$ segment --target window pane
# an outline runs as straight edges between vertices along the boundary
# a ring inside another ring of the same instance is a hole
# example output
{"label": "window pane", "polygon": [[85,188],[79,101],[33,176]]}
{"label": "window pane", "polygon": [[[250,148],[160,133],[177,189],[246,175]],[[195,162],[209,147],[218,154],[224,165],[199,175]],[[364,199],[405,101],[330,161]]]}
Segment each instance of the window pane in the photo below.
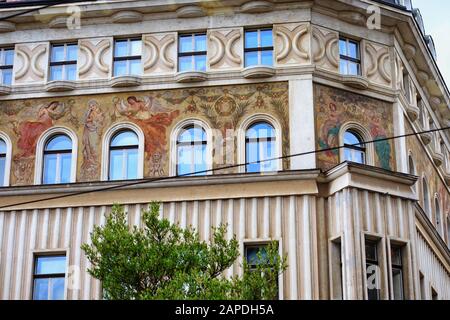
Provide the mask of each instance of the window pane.
{"label": "window pane", "polygon": [[377,245],[373,243],[366,243],[365,248],[366,259],[369,260],[376,261],[378,260],[377,251]]}
{"label": "window pane", "polygon": [[142,45],[141,40],[134,40],[130,41],[130,43],[131,48],[129,49],[131,50],[130,55],[135,56],[140,56],[142,51]]}
{"label": "window pane", "polygon": [[347,56],[347,50],[346,41],[341,39],[339,42],[339,49],[340,55],[344,55]]}
{"label": "window pane", "polygon": [[67,60],[72,61],[76,61],[77,59],[78,46],[76,45],[68,45],[67,48]]}
{"label": "window pane", "polygon": [[193,70],[192,61],[192,56],[185,56],[183,57],[179,57],[179,71],[188,71]]}
{"label": "window pane", "polygon": [[342,59],[340,61],[340,73],[345,75],[348,74],[347,63],[347,61]]}
{"label": "window pane", "polygon": [[111,146],[113,147],[126,146],[131,146],[138,145],[138,138],[136,134],[132,131],[123,131],[118,134],[114,136],[111,142]]}
{"label": "window pane", "polygon": [[77,66],[74,64],[70,64],[72,65],[67,65],[65,66],[66,70],[66,80],[75,81],[76,79],[76,74]]}
{"label": "window pane", "polygon": [[344,151],[344,161],[352,161],[352,151],[351,149],[345,148]]}
{"label": "window pane", "polygon": [[124,179],[123,164],[123,150],[111,150],[110,155],[110,175],[109,173],[110,180],[120,180]]}
{"label": "window pane", "polygon": [[196,35],[195,38],[195,51],[206,51],[206,35]]}
{"label": "window pane", "polygon": [[72,143],[70,138],[64,135],[57,135],[48,141],[45,148],[46,151],[69,150],[73,149],[72,148]]}
{"label": "window pane", "polygon": [[61,173],[60,179],[60,183],[68,183],[70,182],[71,170],[71,154],[69,153],[65,153],[67,154],[61,154],[61,170],[60,175]]}
{"label": "window pane", "polygon": [[54,62],[58,62],[63,61],[65,60],[64,51],[64,46],[53,46],[52,48],[51,57],[51,61]]}
{"label": "window pane", "polygon": [[269,47],[273,46],[273,43],[272,30],[263,30],[260,32],[261,42],[261,46],[264,47]]}
{"label": "window pane", "polygon": [[191,52],[193,51],[192,40],[192,36],[181,36],[179,39],[179,52]]}
{"label": "window pane", "polygon": [[200,71],[206,71],[206,57],[205,55],[201,55],[199,56],[195,56],[195,70]]}
{"label": "window pane", "polygon": [[273,65],[273,52],[271,51],[262,51],[261,54],[261,63],[262,65],[271,66]]}
{"label": "window pane", "polygon": [[[255,247],[250,247],[246,248],[246,259],[248,264],[254,266],[264,262],[267,255],[266,247],[264,246],[253,246]],[[261,259],[257,257],[259,252],[260,254]]]}
{"label": "window pane", "polygon": [[349,42],[348,47],[348,56],[349,56],[356,59],[358,58],[358,48],[357,44],[353,42]]}
{"label": "window pane", "polygon": [[245,34],[245,48],[254,48],[258,47],[258,35],[257,31],[246,31]]}
{"label": "window pane", "polygon": [[63,300],[64,298],[64,287],[65,279],[63,278],[51,278],[49,282],[50,282],[50,293],[51,291],[50,298],[52,300]]}
{"label": "window pane", "polygon": [[254,51],[256,52],[246,52],[245,55],[245,67],[258,65],[258,52]]}
{"label": "window pane", "polygon": [[[207,169],[206,162],[206,145],[198,144],[194,146],[194,171],[197,172],[202,171]],[[206,173],[200,173],[197,175],[203,175]]]}
{"label": "window pane", "polygon": [[1,73],[2,71],[3,79],[3,84],[7,85],[11,85],[12,83],[12,69],[2,69],[4,70],[0,70]]}
{"label": "window pane", "polygon": [[43,179],[43,183],[46,184],[54,184],[56,181],[56,177],[57,159],[57,155],[55,154],[46,154],[48,155],[44,155],[44,162]]}
{"label": "window pane", "polygon": [[142,73],[141,61],[140,59],[136,60],[136,59],[134,60],[130,60],[130,74],[135,75],[141,75]]}
{"label": "window pane", "polygon": [[192,156],[192,147],[190,146],[179,146],[178,149],[177,171],[178,174],[188,174],[192,172],[191,166]]}
{"label": "window pane", "polygon": [[127,174],[126,178],[129,179],[137,179],[138,177],[138,150],[136,149],[128,149],[127,152]]}
{"label": "window pane", "polygon": [[115,43],[114,56],[117,57],[127,56],[128,54],[128,43],[125,39],[125,41],[121,40],[123,41],[116,41]]}
{"label": "window pane", "polygon": [[399,247],[391,247],[391,263],[400,266],[402,265],[402,263],[401,248]]}
{"label": "window pane", "polygon": [[48,300],[48,291],[49,279],[35,279],[34,282],[33,295],[33,299],[36,300]]}
{"label": "window pane", "polygon": [[351,75],[359,75],[359,64],[352,62],[348,62],[348,74]]}
{"label": "window pane", "polygon": [[250,126],[246,133],[246,137],[251,139],[258,138],[270,138],[268,137],[274,138],[275,136],[275,131],[273,127],[269,124],[264,122],[259,122],[261,123],[252,124],[254,125]]}
{"label": "window pane", "polygon": [[6,50],[4,51],[5,59],[5,65],[13,65],[14,57],[14,50],[12,49],[10,50]]}
{"label": "window pane", "polygon": [[36,261],[35,274],[41,275],[48,274],[60,274],[65,273],[66,267],[66,257],[64,256],[40,256],[42,257],[37,257]]}
{"label": "window pane", "polygon": [[127,61],[115,61],[114,64],[114,76],[126,75],[127,73]]}
{"label": "window pane", "polygon": [[359,144],[361,141],[355,134],[349,131],[346,131],[344,134],[344,144],[351,145]]}
{"label": "window pane", "polygon": [[6,154],[6,143],[2,140],[0,138],[0,155],[2,154]]}
{"label": "window pane", "polygon": [[4,181],[6,165],[6,158],[4,157],[0,157],[0,186],[4,186]]}
{"label": "window pane", "polygon": [[[246,162],[254,162],[259,160],[258,143],[254,142],[247,142],[246,149]],[[247,173],[248,172],[260,172],[260,167],[259,163],[251,163],[246,166]]]}
{"label": "window pane", "polygon": [[60,64],[60,66],[51,66],[50,71],[50,79],[53,80],[63,80],[63,68]]}
{"label": "window pane", "polygon": [[392,274],[393,283],[394,299],[397,300],[403,300],[403,285],[402,270],[400,269],[394,268],[392,269],[393,275]]}

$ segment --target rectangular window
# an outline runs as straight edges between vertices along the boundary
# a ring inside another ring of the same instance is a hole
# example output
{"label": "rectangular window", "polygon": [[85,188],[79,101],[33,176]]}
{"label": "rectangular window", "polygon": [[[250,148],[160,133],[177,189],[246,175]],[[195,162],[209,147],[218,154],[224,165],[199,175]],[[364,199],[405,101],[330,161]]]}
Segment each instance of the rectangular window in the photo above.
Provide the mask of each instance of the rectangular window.
{"label": "rectangular window", "polygon": [[421,300],[426,300],[425,284],[425,280],[424,276],[420,271],[419,275],[420,283],[420,288]]}
{"label": "rectangular window", "polygon": [[404,300],[404,285],[403,270],[402,251],[402,247],[398,246],[391,246],[391,260],[392,274],[392,278],[393,300]]}
{"label": "rectangular window", "polygon": [[[248,263],[251,272],[255,272],[258,264],[265,262],[267,251],[266,253],[267,244],[246,244],[244,247],[244,255],[247,263]],[[277,281],[277,287],[278,291],[276,296],[279,297],[279,287],[278,278]]]}
{"label": "rectangular window", "polygon": [[365,245],[366,267],[367,292],[367,300],[381,300],[381,283],[380,279],[381,277],[379,263],[378,243],[375,241],[366,241]]}
{"label": "rectangular window", "polygon": [[342,300],[344,296],[343,292],[342,273],[342,251],[341,240],[339,237],[338,239],[331,241],[331,263],[332,285],[332,299],[338,300]]}
{"label": "rectangular window", "polygon": [[361,65],[359,44],[358,42],[345,38],[340,38],[339,42],[340,62],[340,73],[344,75],[361,75]]}
{"label": "rectangular window", "polygon": [[65,284],[66,260],[66,255],[43,255],[41,256],[36,256],[34,263],[33,290],[33,300],[64,300]]}
{"label": "rectangular window", "polygon": [[0,51],[0,84],[4,85],[8,85],[8,86],[12,84],[12,77],[14,58],[14,49],[12,48],[1,48]]}
{"label": "rectangular window", "polygon": [[206,43],[206,33],[198,33],[196,34],[180,35],[179,38],[178,63],[178,68],[180,72],[187,71],[206,71],[207,46]]}
{"label": "rectangular window", "polygon": [[50,65],[50,73],[49,80],[62,80],[75,81],[77,73],[77,62],[78,48],[77,44],[55,44],[51,46]]}
{"label": "rectangular window", "polygon": [[260,65],[273,66],[273,34],[271,28],[263,28],[265,29],[247,30],[245,32],[245,38],[244,53],[245,67]]}
{"label": "rectangular window", "polygon": [[115,40],[114,53],[114,76],[135,75],[142,75],[142,66],[141,62],[142,48],[142,43],[141,39],[121,39],[119,40]]}

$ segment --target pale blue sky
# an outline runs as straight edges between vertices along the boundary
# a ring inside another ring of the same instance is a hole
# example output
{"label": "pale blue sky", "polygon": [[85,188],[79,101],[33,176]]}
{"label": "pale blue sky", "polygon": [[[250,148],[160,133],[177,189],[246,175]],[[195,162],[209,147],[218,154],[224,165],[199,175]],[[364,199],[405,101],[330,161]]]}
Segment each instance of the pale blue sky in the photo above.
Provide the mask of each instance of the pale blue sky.
{"label": "pale blue sky", "polygon": [[446,82],[448,87],[450,87],[450,0],[412,0],[414,7],[420,9],[424,21],[425,31],[433,37],[437,53],[437,62],[441,72]]}

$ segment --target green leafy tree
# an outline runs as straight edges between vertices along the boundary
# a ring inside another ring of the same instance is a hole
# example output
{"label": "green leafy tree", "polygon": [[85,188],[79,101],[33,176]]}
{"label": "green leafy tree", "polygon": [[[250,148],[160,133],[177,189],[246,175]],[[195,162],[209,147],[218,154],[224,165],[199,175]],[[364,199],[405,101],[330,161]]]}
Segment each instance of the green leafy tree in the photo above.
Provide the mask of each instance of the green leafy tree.
{"label": "green leafy tree", "polygon": [[103,226],[96,226],[91,234],[91,244],[83,244],[82,248],[91,264],[88,272],[102,283],[105,299],[176,299],[180,300],[199,299],[209,300],[236,299],[276,299],[278,291],[277,278],[287,269],[286,256],[280,257],[277,242],[270,243],[265,250],[258,252],[257,266],[243,263],[244,275],[240,277],[225,278],[222,273],[234,264],[239,255],[239,246],[235,236],[230,240],[226,240],[227,226],[223,225],[212,229],[212,237],[209,243],[200,240],[198,233],[191,228],[183,229],[165,219],[159,219],[159,203],[152,203],[142,216],[143,222],[142,227],[129,227],[123,207],[119,205],[114,205]]}

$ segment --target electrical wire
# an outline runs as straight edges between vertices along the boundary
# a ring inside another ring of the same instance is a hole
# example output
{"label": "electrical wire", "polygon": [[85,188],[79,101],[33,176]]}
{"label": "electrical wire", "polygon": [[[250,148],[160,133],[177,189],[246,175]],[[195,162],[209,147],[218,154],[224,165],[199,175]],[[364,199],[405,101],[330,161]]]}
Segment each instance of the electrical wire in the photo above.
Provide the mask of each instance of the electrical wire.
{"label": "electrical wire", "polygon": [[48,201],[66,198],[76,196],[87,194],[113,190],[121,188],[139,185],[147,183],[157,182],[171,180],[178,178],[216,172],[218,171],[240,167],[255,164],[260,164],[265,162],[288,159],[295,157],[313,154],[330,151],[335,151],[350,146],[358,146],[387,141],[430,133],[441,131],[449,130],[450,127],[434,129],[425,131],[400,135],[367,141],[363,141],[353,144],[349,144],[345,146],[340,146],[321,149],[305,152],[293,154],[255,161],[242,163],[204,170],[178,175],[172,176],[135,180],[101,188],[76,192],[55,196],[10,204],[0,206],[0,209]]}

